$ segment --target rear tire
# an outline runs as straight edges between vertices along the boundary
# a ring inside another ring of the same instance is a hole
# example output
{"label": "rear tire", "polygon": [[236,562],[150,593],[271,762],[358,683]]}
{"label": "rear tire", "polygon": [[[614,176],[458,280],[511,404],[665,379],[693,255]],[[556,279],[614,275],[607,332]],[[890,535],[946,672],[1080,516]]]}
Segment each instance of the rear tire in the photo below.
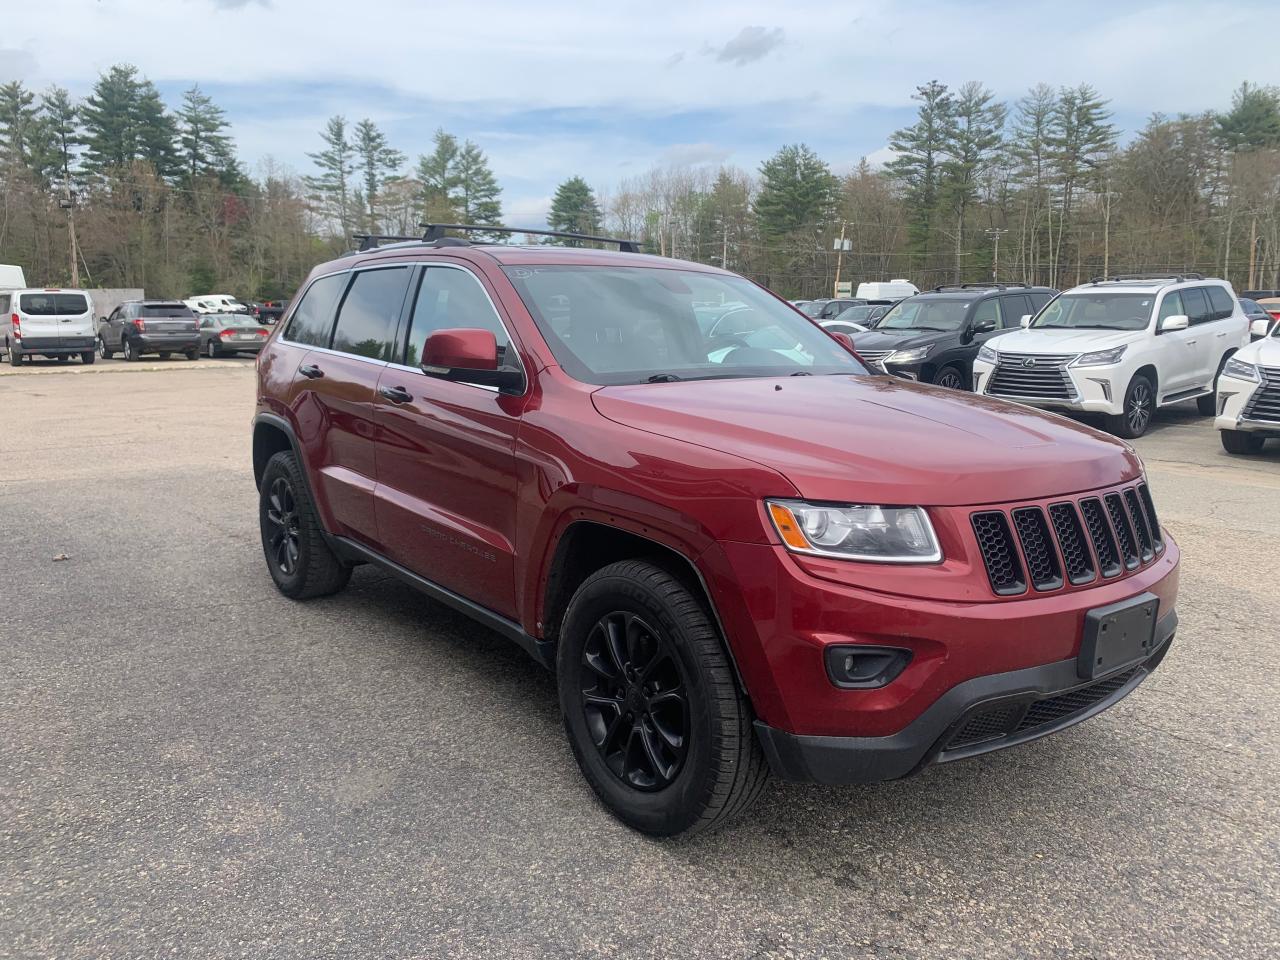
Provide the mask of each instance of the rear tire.
{"label": "rear tire", "polygon": [[11,366],[16,367],[20,366],[22,357],[22,355],[15,346],[10,345],[8,353],[8,360]]}
{"label": "rear tire", "polygon": [[332,594],[342,589],[350,579],[352,567],[336,556],[327,543],[314,505],[297,459],[292,451],[283,451],[272,456],[264,470],[260,488],[260,530],[265,559],[272,578],[280,592],[291,599],[302,600]]}
{"label": "rear tire", "polygon": [[61,354],[57,356],[57,362],[61,364],[69,362],[71,358],[69,354]]}
{"label": "rear tire", "polygon": [[1264,446],[1265,438],[1259,435],[1241,431],[1227,430],[1221,430],[1220,433],[1222,445],[1226,452],[1235,455],[1246,455],[1259,453]]}
{"label": "rear tire", "polygon": [[158,357],[162,360],[167,360],[171,358],[171,353],[166,351],[167,352],[160,352]]}
{"label": "rear tire", "polygon": [[85,351],[80,354],[80,358],[83,365],[93,365],[96,359],[96,354],[92,351]]}
{"label": "rear tire", "polygon": [[1154,417],[1155,409],[1155,391],[1149,379],[1145,375],[1137,374],[1132,378],[1124,396],[1122,414],[1107,416],[1106,421],[1108,430],[1119,437],[1126,439],[1135,439],[1145,434],[1149,428]]}
{"label": "rear tire", "polygon": [[219,357],[221,353],[219,348],[211,338],[207,343],[205,352],[207,357],[211,359],[215,359]]}
{"label": "rear tire", "polygon": [[188,361],[196,361],[199,357],[199,353],[198,348],[192,348],[184,351],[184,355]]}
{"label": "rear tire", "polygon": [[662,837],[694,834],[714,829],[746,809],[759,796],[770,771],[754,732],[750,707],[739,685],[717,630],[702,602],[677,578],[649,561],[629,560],[612,564],[587,577],[568,605],[557,648],[557,677],[562,715],[571,748],[586,779],[606,807],[623,822],[644,833]]}

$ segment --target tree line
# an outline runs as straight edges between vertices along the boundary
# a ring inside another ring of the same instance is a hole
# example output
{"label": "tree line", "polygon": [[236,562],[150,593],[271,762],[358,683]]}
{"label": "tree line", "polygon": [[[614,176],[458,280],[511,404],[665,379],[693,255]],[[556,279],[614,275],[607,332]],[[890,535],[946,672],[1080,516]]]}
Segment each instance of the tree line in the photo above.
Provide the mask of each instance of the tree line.
{"label": "tree line", "polygon": [[[1008,105],[977,81],[952,89],[934,80],[917,88],[915,120],[888,138],[893,157],[881,168],[862,161],[844,173],[803,144],[784,146],[752,173],[728,166],[665,167],[595,189],[578,175],[559,184],[546,218],[552,229],[638,238],[652,253],[726,266],[791,297],[830,295],[834,281],[908,277],[922,286],[993,278],[1065,287],[1105,272],[1195,270],[1227,277],[1238,286],[1280,286],[1280,90],[1243,84],[1221,111],[1152,117],[1124,143],[1105,98],[1088,85],[1055,89],[1039,84]],[[372,120],[332,116],[318,136],[310,170],[300,177],[266,160],[252,176],[238,157],[225,111],[195,85],[171,108],[137,68],[123,63],[104,72],[81,102],[57,85],[37,94],[16,81],[0,86],[0,261],[21,263],[36,282],[143,287],[155,297],[225,290],[246,297],[288,297],[314,263],[350,246],[353,233],[418,234],[423,221],[502,224],[502,190],[483,150],[471,140],[437,129],[429,151],[412,162]]]}

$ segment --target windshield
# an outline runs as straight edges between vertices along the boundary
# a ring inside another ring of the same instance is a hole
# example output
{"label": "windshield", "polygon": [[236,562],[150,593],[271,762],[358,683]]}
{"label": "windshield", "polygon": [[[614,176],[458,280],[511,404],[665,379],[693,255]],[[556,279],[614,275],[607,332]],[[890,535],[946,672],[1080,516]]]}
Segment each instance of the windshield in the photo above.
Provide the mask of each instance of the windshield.
{"label": "windshield", "polygon": [[1044,307],[1031,323],[1034,328],[1051,328],[1141,330],[1149,325],[1155,295],[1147,293],[1085,292],[1061,295]]}
{"label": "windshield", "polygon": [[83,294],[53,293],[42,293],[40,294],[22,294],[19,299],[21,312],[31,316],[40,316],[79,315],[89,311],[87,300]]}
{"label": "windshield", "polygon": [[875,307],[862,305],[864,306],[855,306],[848,308],[836,315],[834,319],[846,323],[864,323],[875,308]]}
{"label": "windshield", "polygon": [[876,325],[876,329],[909,329],[945,331],[958,330],[962,327],[971,300],[956,298],[910,298],[891,308]]}
{"label": "windshield", "polygon": [[680,379],[867,373],[866,369],[833,338],[758,287],[741,277],[660,268],[563,265],[559,266],[512,266],[504,269],[564,370],[582,382],[609,385]]}

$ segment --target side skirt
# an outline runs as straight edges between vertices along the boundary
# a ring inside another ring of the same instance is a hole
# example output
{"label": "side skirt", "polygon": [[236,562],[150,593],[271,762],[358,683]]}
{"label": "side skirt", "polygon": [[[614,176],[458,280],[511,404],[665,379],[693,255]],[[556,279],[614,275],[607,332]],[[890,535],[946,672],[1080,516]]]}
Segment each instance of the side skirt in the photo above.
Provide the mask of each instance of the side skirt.
{"label": "side skirt", "polygon": [[448,589],[415,573],[374,551],[348,538],[331,536],[329,540],[337,553],[349,562],[373,564],[392,574],[428,596],[468,616],[517,644],[538,663],[548,670],[554,670],[554,643],[540,640],[525,632],[519,624]]}

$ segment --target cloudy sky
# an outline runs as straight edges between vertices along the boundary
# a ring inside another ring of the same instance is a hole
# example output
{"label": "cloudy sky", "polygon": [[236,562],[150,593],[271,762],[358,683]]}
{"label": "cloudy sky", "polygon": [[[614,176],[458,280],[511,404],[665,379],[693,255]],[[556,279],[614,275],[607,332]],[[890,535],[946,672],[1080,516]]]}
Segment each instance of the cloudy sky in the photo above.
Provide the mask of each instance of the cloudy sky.
{"label": "cloudy sky", "polygon": [[1250,38],[1276,35],[1280,22],[1277,0],[1218,2],[963,2],[866,0],[769,2],[494,0],[6,0],[0,37],[0,80],[18,78],[38,89],[56,81],[83,96],[99,72],[120,60],[134,63],[176,104],[182,90],[196,82],[227,109],[242,158],[252,168],[267,156],[301,173],[310,170],[306,154],[319,146],[317,132],[330,114],[374,118],[402,150],[416,158],[439,126],[482,145],[503,185],[507,221],[531,225],[542,218],[557,181],[576,173],[603,188],[655,165],[729,162],[752,170],[781,144],[804,140],[841,171],[865,156],[882,160],[888,134],[911,120],[913,88],[933,77],[952,85],[979,79],[1010,101],[1040,80],[1057,86],[1088,81],[1111,99],[1118,124],[1130,131],[1152,112],[1191,112],[1224,107],[1241,81],[1280,84],[1280,59],[1250,48]]}

